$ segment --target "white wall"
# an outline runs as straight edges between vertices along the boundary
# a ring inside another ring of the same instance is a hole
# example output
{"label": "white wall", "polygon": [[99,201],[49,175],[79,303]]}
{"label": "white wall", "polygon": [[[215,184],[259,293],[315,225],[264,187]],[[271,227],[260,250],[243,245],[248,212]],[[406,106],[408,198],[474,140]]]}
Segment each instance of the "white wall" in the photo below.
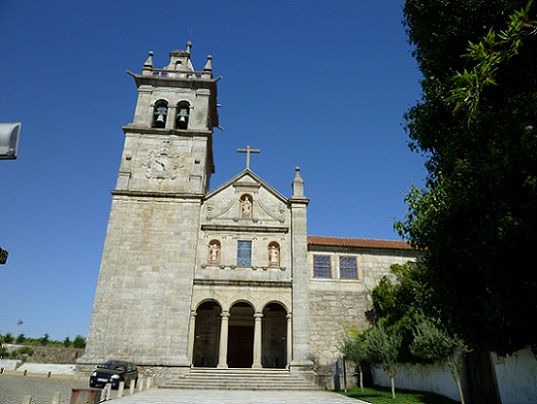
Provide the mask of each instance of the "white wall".
{"label": "white wall", "polygon": [[[408,389],[420,391],[425,391],[443,395],[455,400],[459,401],[459,396],[457,388],[449,370],[437,365],[418,365],[414,366],[401,366],[397,372],[395,382],[396,394],[398,389]],[[390,387],[390,379],[387,373],[380,368],[376,366],[372,368],[374,384],[387,387]]]}
{"label": "white wall", "polygon": [[533,356],[530,349],[526,348],[504,358],[493,355],[496,374],[501,399],[503,404],[524,404],[537,403],[537,361]]}
{"label": "white wall", "polygon": [[[537,362],[528,347],[504,358],[492,355],[496,374],[497,382],[502,404],[537,404]],[[400,366],[395,380],[396,388],[400,388],[432,392],[443,395],[458,401],[459,397],[456,386],[448,369],[435,365],[428,366]],[[390,387],[390,377],[378,366],[372,369],[374,383],[381,386]],[[469,398],[465,391],[465,399]]]}

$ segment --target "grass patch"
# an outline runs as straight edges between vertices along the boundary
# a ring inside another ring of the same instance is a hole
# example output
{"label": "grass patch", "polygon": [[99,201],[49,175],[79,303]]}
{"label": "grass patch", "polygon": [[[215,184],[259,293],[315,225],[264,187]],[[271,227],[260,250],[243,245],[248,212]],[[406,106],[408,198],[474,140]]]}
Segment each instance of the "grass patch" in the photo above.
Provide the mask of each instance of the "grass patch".
{"label": "grass patch", "polygon": [[374,404],[453,404],[459,402],[433,393],[412,391],[408,390],[396,389],[396,400],[392,399],[391,394],[391,390],[380,388],[364,388],[363,393],[357,386],[356,388],[348,389],[347,394],[340,390],[340,393],[349,397],[359,399]]}

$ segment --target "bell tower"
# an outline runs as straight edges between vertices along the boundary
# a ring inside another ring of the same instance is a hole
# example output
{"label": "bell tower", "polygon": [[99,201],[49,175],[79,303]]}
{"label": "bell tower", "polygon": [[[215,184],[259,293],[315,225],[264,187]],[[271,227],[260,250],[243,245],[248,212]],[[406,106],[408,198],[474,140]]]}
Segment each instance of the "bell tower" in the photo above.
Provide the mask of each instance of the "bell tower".
{"label": "bell tower", "polygon": [[93,308],[85,356],[78,360],[79,367],[99,363],[110,358],[124,359],[142,365],[150,366],[185,367],[191,363],[187,358],[188,333],[191,299],[202,200],[208,190],[211,175],[214,171],[212,148],[213,128],[218,126],[217,98],[217,81],[212,74],[212,57],[209,55],[203,70],[195,71],[190,58],[192,44],[188,42],[185,50],[170,51],[168,65],[163,68],[153,67],[153,53],[149,52],[140,74],[128,72],[134,79],[138,92],[138,96],[133,121],[124,127],[125,141],[115,188],[112,192],[112,203]]}
{"label": "bell tower", "polygon": [[218,118],[216,96],[216,81],[212,75],[212,56],[208,56],[207,63],[202,71],[195,71],[191,62],[190,55],[192,46],[189,41],[185,50],[170,51],[169,64],[163,68],[153,68],[153,52],[150,52],[144,64],[141,74],[128,73],[134,78],[138,91],[138,97],[133,122],[123,127],[126,138],[115,193],[145,193],[186,194],[193,195],[206,193],[209,186],[210,177],[214,170],[211,142],[213,127],[218,127]]}

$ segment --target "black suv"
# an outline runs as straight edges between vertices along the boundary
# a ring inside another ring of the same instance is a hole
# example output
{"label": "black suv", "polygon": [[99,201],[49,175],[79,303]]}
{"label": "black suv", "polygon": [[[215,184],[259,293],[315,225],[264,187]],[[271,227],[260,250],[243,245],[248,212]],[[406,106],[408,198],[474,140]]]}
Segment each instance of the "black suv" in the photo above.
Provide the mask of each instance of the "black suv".
{"label": "black suv", "polygon": [[133,364],[128,362],[116,360],[110,360],[102,364],[98,365],[96,369],[91,374],[89,383],[90,387],[102,387],[108,383],[111,383],[113,389],[117,389],[120,381],[125,381],[125,387],[129,387],[132,382],[136,383],[138,378],[138,372],[136,366]]}

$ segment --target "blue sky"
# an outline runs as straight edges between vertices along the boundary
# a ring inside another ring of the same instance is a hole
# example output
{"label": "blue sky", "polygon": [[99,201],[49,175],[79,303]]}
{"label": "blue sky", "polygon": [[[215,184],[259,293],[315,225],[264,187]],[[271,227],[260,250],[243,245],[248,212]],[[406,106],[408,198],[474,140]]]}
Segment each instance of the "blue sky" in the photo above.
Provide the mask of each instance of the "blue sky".
{"label": "blue sky", "polygon": [[403,115],[420,97],[419,75],[402,23],[402,1],[353,0],[328,2],[298,1],[161,1],[117,0],[69,1],[1,0],[0,5],[0,122],[23,122],[18,160],[0,162],[0,245],[10,251],[8,264],[0,267],[0,331],[38,337],[48,332],[53,339],[87,333],[111,200],[110,192],[115,182],[123,140],[122,126],[132,121],[136,96],[135,84],[125,71],[139,72],[149,50],[153,50],[155,67],[167,65],[169,50],[183,49],[188,38],[193,42],[192,56],[195,67],[202,70],[207,54],[212,54],[214,73],[224,77],[219,83],[220,121],[224,131],[214,131],[215,174],[212,179],[213,189],[243,169],[245,156],[234,151],[249,144],[263,151],[252,157],[252,169],[282,193],[289,196],[295,166],[300,165],[309,199],[309,234],[348,237],[398,239],[392,224],[405,215],[404,196],[412,184],[424,184],[423,158],[408,150]]}

